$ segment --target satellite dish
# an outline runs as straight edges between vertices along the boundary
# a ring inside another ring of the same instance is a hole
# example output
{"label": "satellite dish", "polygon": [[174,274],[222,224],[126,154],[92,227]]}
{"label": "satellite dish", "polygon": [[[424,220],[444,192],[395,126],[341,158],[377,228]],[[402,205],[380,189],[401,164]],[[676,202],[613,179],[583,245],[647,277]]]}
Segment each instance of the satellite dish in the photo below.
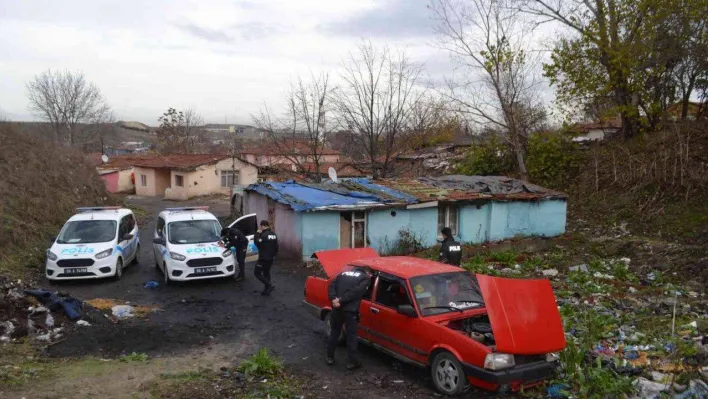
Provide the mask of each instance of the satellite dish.
{"label": "satellite dish", "polygon": [[103,163],[107,163],[109,159],[107,155],[103,154],[101,158],[101,159]]}
{"label": "satellite dish", "polygon": [[336,170],[333,168],[335,167],[329,167],[328,172],[329,177],[334,183],[338,183],[338,180]]}

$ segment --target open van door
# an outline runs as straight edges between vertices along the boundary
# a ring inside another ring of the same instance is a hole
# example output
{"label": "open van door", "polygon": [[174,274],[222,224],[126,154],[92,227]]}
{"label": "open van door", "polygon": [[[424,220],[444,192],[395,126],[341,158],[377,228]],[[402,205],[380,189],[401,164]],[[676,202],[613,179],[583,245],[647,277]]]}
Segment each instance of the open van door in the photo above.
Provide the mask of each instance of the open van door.
{"label": "open van door", "polygon": [[228,226],[230,228],[235,228],[239,230],[247,237],[249,241],[246,256],[246,262],[252,262],[258,260],[258,250],[254,243],[254,236],[257,230],[257,214],[253,213],[241,217],[237,219]]}

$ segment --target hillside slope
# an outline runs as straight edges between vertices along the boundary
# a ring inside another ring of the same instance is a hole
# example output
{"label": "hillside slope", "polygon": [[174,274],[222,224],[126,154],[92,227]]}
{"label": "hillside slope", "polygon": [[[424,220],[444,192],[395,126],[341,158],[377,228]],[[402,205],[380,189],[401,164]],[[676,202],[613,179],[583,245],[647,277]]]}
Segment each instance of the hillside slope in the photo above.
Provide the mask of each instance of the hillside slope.
{"label": "hillside slope", "polygon": [[60,227],[73,212],[75,207],[79,206],[108,204],[114,201],[108,195],[102,182],[83,154],[71,149],[60,147],[50,142],[19,133],[8,125],[0,126],[0,142],[5,143],[0,148],[0,275],[23,276],[30,272],[40,270],[42,260],[51,236],[57,234]]}

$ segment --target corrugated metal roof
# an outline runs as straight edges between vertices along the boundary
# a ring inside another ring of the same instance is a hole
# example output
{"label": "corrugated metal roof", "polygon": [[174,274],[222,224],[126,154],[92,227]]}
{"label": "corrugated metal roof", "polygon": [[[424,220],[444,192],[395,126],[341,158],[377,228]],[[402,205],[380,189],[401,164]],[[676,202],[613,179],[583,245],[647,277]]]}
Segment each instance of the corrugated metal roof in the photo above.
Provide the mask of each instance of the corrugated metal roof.
{"label": "corrugated metal roof", "polygon": [[501,176],[445,176],[440,178],[423,178],[404,180],[385,179],[373,181],[363,178],[342,180],[338,183],[329,182],[318,184],[299,183],[291,180],[282,183],[268,182],[249,186],[246,190],[257,192],[292,207],[295,211],[310,211],[315,210],[365,208],[388,205],[409,205],[423,202],[448,201],[497,200],[501,201],[518,200],[565,199],[565,194],[522,181]]}

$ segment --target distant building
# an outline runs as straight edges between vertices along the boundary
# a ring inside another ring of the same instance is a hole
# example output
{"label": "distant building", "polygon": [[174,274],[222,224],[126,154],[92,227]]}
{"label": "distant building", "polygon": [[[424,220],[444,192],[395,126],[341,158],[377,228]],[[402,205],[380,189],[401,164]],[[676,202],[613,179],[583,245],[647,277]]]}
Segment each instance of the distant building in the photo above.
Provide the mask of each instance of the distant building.
{"label": "distant building", "polygon": [[[260,167],[282,165],[291,166],[297,163],[302,164],[309,162],[313,162],[313,158],[311,146],[305,141],[293,141],[285,145],[277,145],[270,141],[264,141],[256,145],[251,145],[241,149],[238,152],[243,159]],[[336,163],[340,162],[340,152],[327,148],[323,148],[318,151],[319,158],[321,163]]]}
{"label": "distant building", "polygon": [[621,119],[616,118],[602,121],[587,123],[579,123],[571,126],[569,130],[573,137],[572,141],[579,142],[588,142],[604,140],[618,133],[622,127]]}
{"label": "distant building", "polygon": [[[686,119],[691,120],[696,120],[702,118],[705,114],[708,107],[708,103],[692,102],[688,102],[687,113]],[[682,115],[683,106],[683,102],[679,102],[669,105],[666,110],[666,111],[669,116],[672,120],[680,120]]]}
{"label": "distant building", "polygon": [[203,128],[206,132],[215,134],[226,135],[235,135],[236,138],[247,140],[254,140],[263,138],[263,133],[253,126],[248,125],[230,124],[206,124]]}

